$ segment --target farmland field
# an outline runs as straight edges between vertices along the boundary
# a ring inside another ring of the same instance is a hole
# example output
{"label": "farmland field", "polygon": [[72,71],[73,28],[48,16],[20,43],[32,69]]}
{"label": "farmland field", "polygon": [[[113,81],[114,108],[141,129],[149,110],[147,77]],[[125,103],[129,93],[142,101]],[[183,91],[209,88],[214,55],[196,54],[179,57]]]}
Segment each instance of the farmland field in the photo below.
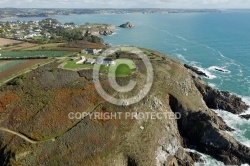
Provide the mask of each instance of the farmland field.
{"label": "farmland field", "polygon": [[22,63],[26,62],[26,60],[16,60],[14,61],[1,61],[0,64],[0,72],[2,72],[9,69],[10,68],[11,68]]}
{"label": "farmland field", "polygon": [[1,72],[0,73],[0,82],[4,81],[4,80],[19,74],[26,70],[30,69],[39,65],[40,64],[42,64],[50,61],[47,59],[36,59],[34,60],[28,60],[22,63],[16,65]]}
{"label": "farmland field", "polygon": [[38,57],[59,57],[66,56],[71,52],[65,51],[1,51],[1,57],[19,58]]}
{"label": "farmland field", "polygon": [[63,43],[51,43],[47,44],[43,44],[32,46],[34,47],[25,48],[24,51],[28,51],[39,50],[43,49],[41,50],[48,50],[50,48],[56,47],[62,44],[65,44]]}
{"label": "farmland field", "polygon": [[18,43],[12,46],[6,46],[2,48],[2,50],[15,51],[24,50],[32,47],[36,47],[38,44],[31,43],[25,42],[21,42],[23,43]]}
{"label": "farmland field", "polygon": [[20,41],[8,39],[2,38],[0,38],[0,46],[3,46],[9,44],[20,43]]}

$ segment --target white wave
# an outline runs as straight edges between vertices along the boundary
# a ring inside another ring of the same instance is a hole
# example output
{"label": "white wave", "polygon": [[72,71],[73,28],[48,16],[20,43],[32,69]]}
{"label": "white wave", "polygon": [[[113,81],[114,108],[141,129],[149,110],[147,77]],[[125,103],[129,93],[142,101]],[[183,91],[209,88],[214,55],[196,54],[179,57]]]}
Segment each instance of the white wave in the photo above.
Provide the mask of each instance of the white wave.
{"label": "white wave", "polygon": [[181,60],[185,62],[190,62],[181,54],[176,54],[177,57]]}
{"label": "white wave", "polygon": [[[227,166],[224,163],[213,158],[209,155],[201,153],[193,149],[190,149],[186,148],[185,151],[188,152],[196,153],[200,155],[201,155],[201,159],[204,161],[201,163],[196,162],[194,165],[195,166]],[[241,166],[250,166],[247,164],[241,164]]]}
{"label": "white wave", "polygon": [[201,70],[200,71],[205,73],[208,77],[208,79],[212,79],[217,78],[217,77],[218,76],[214,75],[207,70],[201,67],[196,66],[200,64],[201,63],[194,61],[189,61],[181,54],[175,54],[177,57],[179,59],[183,62],[188,63],[188,64],[197,68],[199,69],[197,70]]}
{"label": "white wave", "polygon": [[195,66],[197,68],[201,71],[205,73],[208,77],[208,79],[213,79],[218,78],[216,77],[218,76],[214,75],[207,70],[203,68]]}
{"label": "white wave", "polygon": [[226,123],[228,125],[234,129],[236,130],[231,132],[226,132],[235,138],[236,140],[245,145],[249,147],[250,147],[250,139],[245,136],[245,132],[250,130],[250,125],[249,127],[250,120],[240,118],[239,116],[223,110],[212,110],[216,113],[221,117],[223,118],[223,119]]}
{"label": "white wave", "polygon": [[176,37],[184,41],[189,41],[183,37],[176,35]]}
{"label": "white wave", "polygon": [[243,101],[249,106],[248,110],[241,114],[239,115],[243,115],[250,114],[250,97],[242,96],[241,95],[242,101]]}
{"label": "white wave", "polygon": [[186,42],[192,43],[193,44],[198,45],[202,47],[206,48],[218,54],[219,54],[220,57],[227,61],[232,62],[230,63],[234,64],[238,66],[244,66],[249,69],[249,66],[247,66],[241,63],[237,62],[234,60],[228,57],[227,57],[220,52],[220,51],[205,44],[203,44],[193,41],[187,39],[181,36],[175,35],[174,36]]}
{"label": "white wave", "polygon": [[232,72],[228,70],[223,67],[213,66],[211,66],[207,69],[210,70],[216,71],[220,70],[224,73],[230,73]]}
{"label": "white wave", "polygon": [[214,88],[216,87],[216,85],[212,83],[208,83],[209,85],[210,86]]}
{"label": "white wave", "polygon": [[201,155],[201,159],[205,162],[201,163],[196,163],[193,165],[198,166],[224,166],[223,162],[221,162],[215,159],[210,156],[199,152],[193,149],[185,149],[185,151],[190,152],[196,153],[200,155]]}
{"label": "white wave", "polygon": [[109,36],[117,35],[118,33],[119,32],[114,32]]}
{"label": "white wave", "polygon": [[183,62],[184,62],[192,66],[200,65],[200,63],[195,61],[190,61],[185,58],[182,54],[173,54],[178,57],[177,58]]}

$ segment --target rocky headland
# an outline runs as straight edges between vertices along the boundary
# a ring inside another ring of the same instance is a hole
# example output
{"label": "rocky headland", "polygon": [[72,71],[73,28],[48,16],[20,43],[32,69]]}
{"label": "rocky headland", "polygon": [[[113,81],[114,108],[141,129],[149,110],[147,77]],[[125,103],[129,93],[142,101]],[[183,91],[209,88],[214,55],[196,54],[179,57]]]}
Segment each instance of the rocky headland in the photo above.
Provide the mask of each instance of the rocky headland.
{"label": "rocky headland", "polygon": [[91,24],[89,25],[84,29],[83,34],[87,34],[97,36],[102,35],[109,36],[107,35],[112,35],[115,31],[117,28],[116,26],[109,24]]}
{"label": "rocky headland", "polygon": [[[0,165],[83,165],[90,166],[94,165],[105,166],[157,166],[170,165],[191,166],[197,161],[202,162],[196,153],[187,152],[185,148],[195,147],[199,151],[210,155],[228,165],[238,165],[246,163],[250,164],[250,148],[243,145],[226,132],[234,130],[223,121],[212,109],[221,109],[237,114],[241,113],[249,107],[238,97],[228,92],[222,92],[209,86],[198,77],[196,73],[188,69],[181,63],[167,56],[155,51],[144,49],[149,56],[156,56],[151,61],[154,71],[154,80],[152,88],[145,98],[138,103],[125,107],[113,105],[105,101],[96,91],[92,79],[92,70],[71,71],[56,68],[59,64],[55,62],[39,68],[27,74],[21,85],[5,84],[0,89],[0,126],[19,133],[30,142],[25,141],[22,137],[0,129]],[[145,118],[137,119],[91,119],[89,114],[82,119],[68,119],[69,112],[83,112],[83,111],[91,113],[96,112],[105,112],[109,113],[122,112],[136,112],[181,113],[181,119],[149,119]],[[116,93],[108,83],[106,75],[101,76],[101,82],[105,91],[117,98],[130,97],[140,92],[146,78],[146,68],[141,59],[137,59],[135,63],[137,67],[136,72],[129,76],[116,78],[119,85],[127,85],[128,80],[135,79],[138,83],[130,93]],[[135,59],[131,53],[129,57]]]}

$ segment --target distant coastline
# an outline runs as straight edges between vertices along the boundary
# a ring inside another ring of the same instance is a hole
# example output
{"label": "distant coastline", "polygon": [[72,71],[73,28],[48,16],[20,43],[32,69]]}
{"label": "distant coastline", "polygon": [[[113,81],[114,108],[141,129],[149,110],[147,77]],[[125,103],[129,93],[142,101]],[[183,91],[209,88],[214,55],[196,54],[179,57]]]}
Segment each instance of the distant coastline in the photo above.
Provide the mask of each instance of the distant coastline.
{"label": "distant coastline", "polygon": [[151,8],[147,8],[135,9],[137,8],[131,9],[80,9],[34,9],[30,8],[26,9],[24,8],[0,8],[0,19],[7,18],[13,18],[34,17],[51,17],[59,15],[65,16],[68,15],[79,15],[100,14],[158,14],[179,13],[216,13],[221,12],[220,10],[216,9],[169,9],[155,8],[149,9]]}

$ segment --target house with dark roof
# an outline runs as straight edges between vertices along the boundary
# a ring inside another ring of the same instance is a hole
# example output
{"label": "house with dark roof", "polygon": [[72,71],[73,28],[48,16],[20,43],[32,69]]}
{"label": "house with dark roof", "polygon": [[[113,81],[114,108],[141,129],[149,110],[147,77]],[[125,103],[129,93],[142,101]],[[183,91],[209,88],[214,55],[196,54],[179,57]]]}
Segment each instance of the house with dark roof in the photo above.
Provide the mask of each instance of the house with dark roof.
{"label": "house with dark roof", "polygon": [[109,58],[105,58],[101,57],[103,58],[98,58],[96,62],[96,64],[103,65],[115,65],[115,61],[113,59]]}

